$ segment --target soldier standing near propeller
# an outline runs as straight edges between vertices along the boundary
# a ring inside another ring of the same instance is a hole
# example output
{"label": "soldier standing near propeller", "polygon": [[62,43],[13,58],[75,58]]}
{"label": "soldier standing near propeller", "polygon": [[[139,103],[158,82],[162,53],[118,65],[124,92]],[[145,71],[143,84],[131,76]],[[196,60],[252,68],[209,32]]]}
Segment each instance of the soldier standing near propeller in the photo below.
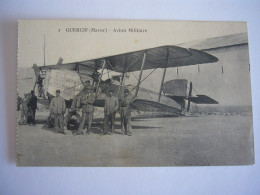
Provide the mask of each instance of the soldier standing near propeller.
{"label": "soldier standing near propeller", "polygon": [[88,123],[88,127],[85,133],[88,134],[89,134],[91,129],[93,117],[94,111],[94,107],[93,105],[95,101],[95,97],[94,90],[91,90],[91,88],[87,88],[86,91],[86,93],[82,95],[82,96],[78,102],[78,103],[82,105],[82,115],[80,123],[78,130],[76,134],[79,135],[80,135],[84,134],[83,129],[84,129],[84,125],[87,118]]}
{"label": "soldier standing near propeller", "polygon": [[128,89],[125,89],[124,92],[124,97],[122,98],[121,107],[121,116],[122,132],[126,135],[130,136],[132,135],[131,130],[131,110],[130,105],[131,107],[131,102],[133,101],[135,97],[132,95],[131,94]]}
{"label": "soldier standing near propeller", "polygon": [[55,126],[57,130],[57,132],[63,134],[67,134],[64,131],[64,115],[66,111],[66,107],[65,100],[61,97],[60,96],[60,90],[56,90],[56,97],[53,98],[50,105],[51,112],[54,114],[55,124]]}
{"label": "soldier standing near propeller", "polygon": [[[105,99],[104,116],[105,116],[104,121],[104,135],[106,134],[110,134],[115,132],[115,119],[116,111],[117,111],[119,106],[118,99],[117,97],[113,96],[113,92],[110,88],[109,93],[108,97]],[[111,126],[111,131],[110,129]]]}

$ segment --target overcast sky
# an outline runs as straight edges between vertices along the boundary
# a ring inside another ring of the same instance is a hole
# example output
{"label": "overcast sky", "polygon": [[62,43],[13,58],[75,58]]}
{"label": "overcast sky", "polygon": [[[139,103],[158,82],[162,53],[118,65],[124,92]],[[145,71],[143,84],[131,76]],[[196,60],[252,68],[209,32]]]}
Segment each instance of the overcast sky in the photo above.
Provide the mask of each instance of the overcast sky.
{"label": "overcast sky", "polygon": [[[31,67],[35,63],[41,67],[44,62],[44,54],[43,47],[45,34],[45,59],[46,65],[55,65],[60,57],[64,59],[63,63],[68,63],[92,59],[149,48],[166,45],[174,45],[202,39],[247,32],[247,24],[243,22],[206,22],[162,21],[99,21],[95,20],[89,21],[32,21],[28,20],[19,22],[18,59],[18,67]],[[221,105],[251,105],[251,99],[250,76],[248,69],[248,52],[246,51],[238,54],[244,55],[239,66],[231,59],[236,59],[238,55],[230,54],[231,58],[224,55],[225,60],[221,58],[219,63],[203,65],[199,66],[202,72],[198,73],[197,66],[188,67],[179,69],[179,74],[176,74],[176,68],[168,69],[165,81],[178,78],[185,78],[194,82],[194,87],[199,93],[208,95],[220,102]],[[158,69],[142,85],[146,88],[152,89],[158,92],[161,80],[162,70]],[[141,32],[136,33],[124,32],[114,32],[114,29],[125,29],[128,31],[129,28],[135,28],[147,30],[145,33]],[[88,28],[88,32],[66,32],[66,28]],[[107,32],[89,32],[90,27],[103,30],[107,29]],[[132,75],[127,83],[136,84],[136,80]],[[224,68],[225,74],[221,74],[221,63],[227,63]],[[144,77],[152,70],[148,70],[144,72]],[[241,77],[241,70],[245,72]],[[242,88],[234,87],[232,86],[242,86]],[[133,73],[138,77],[138,72]]]}
{"label": "overcast sky", "polygon": [[[44,59],[43,54],[44,36],[45,34],[46,52],[46,65],[55,65],[60,57],[64,58],[64,63],[86,60],[104,56],[108,56],[127,52],[165,45],[174,45],[200,39],[244,32],[247,32],[247,27],[245,22],[201,22],[167,21],[158,21],[154,22],[150,21],[108,21],[93,20],[85,21],[81,20],[73,21],[64,20],[57,21],[53,20],[49,21],[44,20],[38,21],[27,20],[19,22],[19,38],[18,42],[19,46],[18,59],[19,66],[32,67],[33,63],[37,63],[39,66],[43,65]],[[87,28],[106,29],[111,30],[106,33],[102,32],[98,33],[80,32],[66,32],[66,28]],[[113,32],[114,29],[128,29],[130,28],[147,29],[146,33]]]}

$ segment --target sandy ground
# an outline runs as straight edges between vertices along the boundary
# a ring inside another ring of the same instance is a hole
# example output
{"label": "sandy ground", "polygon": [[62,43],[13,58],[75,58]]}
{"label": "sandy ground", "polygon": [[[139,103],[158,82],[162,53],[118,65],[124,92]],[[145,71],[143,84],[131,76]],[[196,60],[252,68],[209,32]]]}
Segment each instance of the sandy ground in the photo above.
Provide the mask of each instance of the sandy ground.
{"label": "sandy ground", "polygon": [[[216,165],[236,165],[251,164],[254,162],[252,125],[251,116],[233,115],[234,116],[214,115],[208,115],[196,117],[183,117],[173,118],[169,117],[159,118],[133,117],[132,125],[133,129],[133,136],[120,135],[119,117],[116,123],[116,129],[117,133],[113,135],[101,135],[102,119],[95,119],[91,135],[86,135],[74,136],[71,131],[66,131],[67,135],[57,134],[55,130],[46,128],[43,123],[35,126],[18,126],[17,135],[18,135],[17,156],[17,165],[20,166],[167,166]],[[39,123],[45,117],[38,114],[37,118]]]}

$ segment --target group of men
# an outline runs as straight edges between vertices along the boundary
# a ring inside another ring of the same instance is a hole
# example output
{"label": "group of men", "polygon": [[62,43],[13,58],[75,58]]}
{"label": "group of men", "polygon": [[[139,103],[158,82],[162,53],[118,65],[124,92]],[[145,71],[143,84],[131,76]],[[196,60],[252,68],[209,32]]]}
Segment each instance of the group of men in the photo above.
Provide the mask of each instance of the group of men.
{"label": "group of men", "polygon": [[[131,112],[130,107],[132,102],[134,98],[131,94],[128,89],[124,89],[124,96],[120,104],[117,97],[113,95],[113,90],[109,90],[109,93],[105,100],[104,113],[104,124],[103,135],[109,134],[110,135],[115,133],[115,118],[117,110],[120,108],[121,119],[122,131],[125,135],[131,136]],[[77,99],[76,105],[76,109],[82,107],[82,115],[78,129],[74,135],[78,135],[89,134],[91,131],[92,122],[94,114],[94,104],[96,97],[95,91],[92,87],[87,87],[84,93],[80,95]],[[66,109],[65,101],[60,95],[60,90],[56,90],[56,96],[52,100],[50,106],[51,111],[54,116],[55,124],[56,130],[57,128],[58,133],[66,134],[64,131],[64,116]],[[84,127],[86,120],[88,125],[85,130]]]}
{"label": "group of men", "polygon": [[[103,135],[115,133],[115,117],[118,110],[120,110],[122,131],[125,135],[131,136],[131,112],[130,107],[132,102],[134,98],[131,94],[128,89],[124,89],[124,95],[120,102],[117,97],[113,95],[114,91],[110,89],[108,95],[105,100],[104,113],[104,124]],[[78,97],[75,105],[76,109],[82,108],[82,115],[77,132],[74,134],[78,135],[89,134],[91,130],[94,113],[94,103],[97,97],[94,88],[89,85],[86,85],[84,92]],[[29,124],[36,125],[35,116],[37,108],[37,97],[33,89],[30,93],[25,93],[24,98],[20,98],[18,94],[17,98],[18,105],[17,110],[21,110],[19,125],[25,125]],[[66,106],[65,101],[60,95],[60,90],[56,90],[56,96],[51,100],[50,107],[50,115],[54,117],[54,121],[57,132],[62,134],[66,134],[64,130],[64,116],[66,112]],[[83,128],[87,120],[88,125],[86,129]]]}
{"label": "group of men", "polygon": [[128,89],[124,89],[124,95],[120,103],[120,105],[117,97],[113,96],[113,91],[111,90],[110,89],[109,94],[105,101],[104,114],[104,130],[103,134],[113,134],[115,131],[115,120],[116,112],[120,106],[121,123],[122,132],[123,134],[131,136],[131,111],[130,109],[131,103],[134,98],[130,93]]}
{"label": "group of men", "polygon": [[34,92],[34,90],[32,90],[31,93],[26,93],[24,94],[24,98],[19,97],[19,94],[17,97],[17,108],[18,112],[20,109],[20,118],[19,125],[27,125],[27,124],[31,125],[35,125],[36,124],[35,117],[37,108],[38,110],[37,103],[37,97]]}

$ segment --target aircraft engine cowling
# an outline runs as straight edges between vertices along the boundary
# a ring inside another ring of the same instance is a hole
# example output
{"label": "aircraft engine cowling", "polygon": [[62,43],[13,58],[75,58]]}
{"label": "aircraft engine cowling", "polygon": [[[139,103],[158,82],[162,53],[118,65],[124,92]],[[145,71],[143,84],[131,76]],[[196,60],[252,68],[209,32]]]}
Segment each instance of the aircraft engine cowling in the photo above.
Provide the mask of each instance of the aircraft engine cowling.
{"label": "aircraft engine cowling", "polygon": [[[77,72],[68,70],[57,69],[54,69],[47,71],[46,76],[44,83],[44,87],[43,85],[44,90],[53,96],[55,96],[56,91],[58,88],[61,92],[61,96],[66,100],[70,100],[73,99],[84,89],[84,85],[80,76]],[[92,77],[88,77],[90,78],[88,79],[92,81]]]}

